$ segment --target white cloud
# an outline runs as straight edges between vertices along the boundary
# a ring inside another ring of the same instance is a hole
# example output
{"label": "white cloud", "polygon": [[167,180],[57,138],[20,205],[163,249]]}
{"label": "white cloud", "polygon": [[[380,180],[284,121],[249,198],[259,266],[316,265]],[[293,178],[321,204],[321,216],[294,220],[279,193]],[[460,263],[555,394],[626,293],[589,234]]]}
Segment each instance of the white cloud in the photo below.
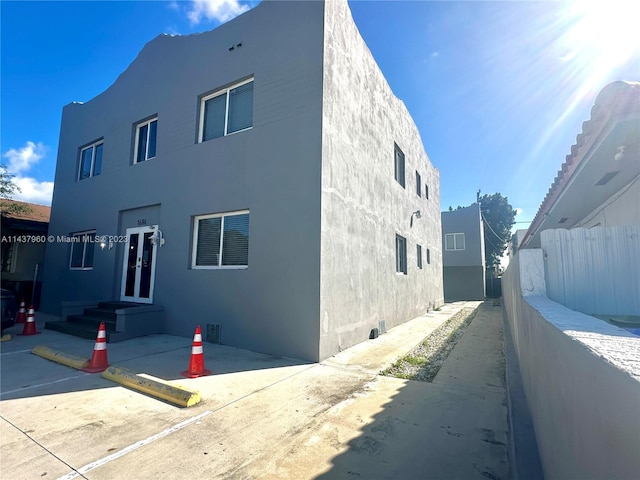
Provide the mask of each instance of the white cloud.
{"label": "white cloud", "polygon": [[40,142],[36,143],[28,140],[23,147],[16,149],[14,148],[10,149],[2,155],[8,161],[7,166],[7,170],[14,175],[13,182],[19,187],[20,191],[16,190],[12,197],[15,200],[50,205],[51,203],[53,191],[53,182],[49,181],[41,181],[34,178],[23,175],[26,173],[46,155],[47,147]]}
{"label": "white cloud", "polygon": [[19,149],[10,149],[2,156],[8,159],[8,170],[12,173],[16,175],[23,171],[27,171],[45,155],[45,146],[39,142],[36,145],[33,141],[28,141],[25,146]]}
{"label": "white cloud", "polygon": [[204,20],[215,20],[222,23],[226,22],[250,9],[248,5],[241,5],[238,0],[193,0],[187,15],[192,24],[197,24]]}
{"label": "white cloud", "polygon": [[522,208],[516,208],[514,209],[516,214],[517,215],[518,215],[522,214],[523,210]]}
{"label": "white cloud", "polygon": [[16,200],[39,204],[51,205],[54,183],[49,181],[39,181],[30,177],[14,177],[14,183],[19,187],[21,191],[14,194],[12,199]]}

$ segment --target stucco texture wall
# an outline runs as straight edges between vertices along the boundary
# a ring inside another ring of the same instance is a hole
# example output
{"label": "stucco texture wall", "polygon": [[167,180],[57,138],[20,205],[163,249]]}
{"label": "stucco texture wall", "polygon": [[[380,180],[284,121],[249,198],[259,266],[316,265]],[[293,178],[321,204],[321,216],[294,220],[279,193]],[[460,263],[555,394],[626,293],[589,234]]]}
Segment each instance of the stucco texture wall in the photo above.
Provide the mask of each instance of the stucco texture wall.
{"label": "stucco texture wall", "polygon": [[[185,36],[162,35],[148,43],[108,90],[84,104],[69,104],[63,111],[50,233],[56,236],[93,228],[101,235],[120,235],[142,218],[149,225],[158,223],[166,242],[157,252],[154,304],[165,307],[166,333],[191,337],[196,325],[220,324],[222,342],[240,347],[310,360],[318,360],[320,268],[320,184],[322,97],[323,7],[321,2],[264,2],[241,16],[209,32]],[[124,245],[96,252],[92,271],[68,271],[68,246],[55,244],[47,256],[46,310],[56,312],[62,300],[119,300]],[[249,209],[249,268],[231,270],[191,269],[193,225],[195,215],[229,212]],[[252,129],[201,143],[197,143],[200,97],[250,77],[254,76],[253,123]],[[132,164],[136,123],[154,115],[158,115],[157,157],[139,164]],[[104,138],[103,167],[100,175],[76,182],[80,147]]]}
{"label": "stucco texture wall", "polygon": [[[427,157],[418,130],[402,101],[395,97],[357,29],[346,1],[331,1],[325,3],[322,150],[321,310],[320,358],[324,358],[368,338],[370,330],[384,320],[388,329],[425,312],[429,307],[443,303],[439,174]],[[396,233],[407,238],[407,275],[396,274],[395,239]],[[394,141],[405,154],[406,189],[394,180]],[[422,197],[416,194],[416,170],[422,175]],[[423,269],[417,267],[417,243],[423,248]],[[411,220],[412,212],[421,211],[421,218]],[[429,185],[429,200],[424,197],[424,184]],[[430,250],[430,265],[426,260],[426,249]]]}
{"label": "stucco texture wall", "polygon": [[637,478],[640,471],[640,417],[638,413],[640,390],[640,338],[589,316],[569,309],[546,298],[542,250],[519,250],[503,277],[503,294],[505,309],[520,367],[524,390],[531,414],[545,478],[550,479],[626,479]]}

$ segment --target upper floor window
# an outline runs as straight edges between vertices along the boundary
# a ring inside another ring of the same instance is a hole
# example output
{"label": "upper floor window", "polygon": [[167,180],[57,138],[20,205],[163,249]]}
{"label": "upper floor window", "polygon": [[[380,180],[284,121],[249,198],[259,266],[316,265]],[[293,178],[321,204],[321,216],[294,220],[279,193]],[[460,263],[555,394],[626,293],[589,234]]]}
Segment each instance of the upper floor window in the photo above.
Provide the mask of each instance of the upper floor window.
{"label": "upper floor window", "polygon": [[396,234],[396,272],[398,273],[407,274],[407,261],[406,238]]}
{"label": "upper floor window", "polygon": [[156,156],[157,121],[157,117],[150,120],[140,123],[136,126],[135,149],[135,156],[134,163],[138,163],[143,162]]}
{"label": "upper floor window", "polygon": [[200,108],[199,143],[251,128],[253,124],[253,78],[202,98]]}
{"label": "upper floor window", "polygon": [[93,263],[95,239],[96,230],[71,234],[69,241],[71,245],[70,262],[70,269],[77,270],[88,270],[93,268]]}
{"label": "upper floor window", "polygon": [[445,235],[445,250],[465,250],[465,233],[450,233]]}
{"label": "upper floor window", "polygon": [[394,144],[394,178],[404,189],[405,185],[405,158],[404,154],[398,146],[397,144]]}
{"label": "upper floor window", "polygon": [[100,175],[102,162],[103,141],[101,140],[82,149],[80,155],[80,163],[79,167],[78,180],[82,180],[94,176]]}
{"label": "upper floor window", "polygon": [[425,184],[425,198],[428,199],[429,199],[429,188],[427,184]]}
{"label": "upper floor window", "polygon": [[421,187],[422,189],[421,177],[418,171],[416,171],[416,193],[420,198],[422,194]]}
{"label": "upper floor window", "polygon": [[249,224],[249,210],[222,214],[214,214],[195,217],[194,226],[192,262],[192,268],[215,268],[222,267],[235,268],[248,266]]}
{"label": "upper floor window", "polygon": [[417,245],[417,266],[420,270],[421,269],[423,268],[422,255],[422,247],[421,245]]}

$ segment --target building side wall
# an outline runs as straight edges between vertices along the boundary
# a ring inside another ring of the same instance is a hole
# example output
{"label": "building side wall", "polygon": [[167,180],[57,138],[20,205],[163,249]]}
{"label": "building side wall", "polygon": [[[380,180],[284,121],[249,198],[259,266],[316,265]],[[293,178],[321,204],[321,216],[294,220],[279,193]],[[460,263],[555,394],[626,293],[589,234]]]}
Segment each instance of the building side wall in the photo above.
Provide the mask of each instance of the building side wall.
{"label": "building side wall", "polygon": [[[479,205],[474,203],[470,206],[457,210],[441,212],[443,237],[442,238],[443,260],[444,266],[458,267],[465,266],[484,266],[484,249],[482,225]],[[465,235],[465,250],[446,250],[446,245],[445,234],[462,233]]]}
{"label": "building side wall", "polygon": [[[323,22],[323,5],[318,2],[267,2],[210,32],[187,36],[161,36],[148,43],[137,58],[107,91],[85,104],[69,104],[63,112],[50,233],[57,236],[94,228],[99,235],[120,235],[140,223],[160,225],[166,244],[157,250],[154,303],[165,308],[164,332],[191,337],[196,325],[219,324],[222,343],[255,350],[311,360],[318,360],[320,255],[320,188]],[[69,245],[55,244],[48,255],[45,309],[56,312],[61,301],[118,299],[120,295],[124,244],[117,243],[112,249],[96,249],[92,271],[69,271]],[[250,209],[248,268],[229,270],[191,269],[194,216]],[[197,143],[200,97],[250,76],[254,77],[253,128],[202,143]],[[140,164],[132,164],[136,123],[155,114],[158,118],[157,157]],[[104,137],[102,175],[76,182],[80,147]]]}
{"label": "building side wall", "polygon": [[465,300],[484,300],[485,296],[485,272],[483,268],[479,266],[459,267],[450,267],[444,266],[443,270],[444,286],[444,298],[446,302],[451,302]]}
{"label": "building side wall", "polygon": [[590,228],[596,226],[609,227],[623,225],[640,225],[640,177],[637,177],[623,188],[603,205],[600,206],[575,225],[577,227]]}
{"label": "building side wall", "polygon": [[[322,151],[321,330],[320,357],[325,358],[368,338],[371,329],[379,326],[381,320],[390,328],[422,314],[429,308],[443,303],[439,174],[427,157],[418,131],[404,104],[395,97],[357,29],[346,1],[325,3],[325,28]],[[407,276],[396,273],[395,245],[396,233],[407,239]],[[394,142],[405,154],[405,189],[394,180]],[[422,246],[423,269],[417,267],[417,243]],[[422,196],[416,194],[416,169],[421,174]],[[424,184],[429,185],[429,200],[425,199]],[[412,213],[419,210],[422,218],[412,218]],[[430,250],[430,265],[426,260],[426,249]]]}

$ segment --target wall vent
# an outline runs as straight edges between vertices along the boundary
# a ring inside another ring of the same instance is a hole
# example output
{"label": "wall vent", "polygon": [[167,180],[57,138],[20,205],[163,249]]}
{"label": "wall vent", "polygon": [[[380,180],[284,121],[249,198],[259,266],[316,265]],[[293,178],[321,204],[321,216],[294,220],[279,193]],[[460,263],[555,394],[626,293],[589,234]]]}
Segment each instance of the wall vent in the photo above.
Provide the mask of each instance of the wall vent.
{"label": "wall vent", "polygon": [[595,183],[595,186],[602,186],[606,184],[615,176],[620,172],[618,171],[614,172],[609,172],[605,174],[602,178]]}
{"label": "wall vent", "polygon": [[206,327],[205,341],[209,343],[220,344],[221,337],[220,332],[220,324],[207,324]]}
{"label": "wall vent", "polygon": [[386,327],[385,320],[379,320],[379,326],[378,328],[379,334],[383,334],[386,333]]}
{"label": "wall vent", "polygon": [[561,218],[558,222],[558,224],[562,224],[565,223],[568,219],[568,217],[565,217]]}

